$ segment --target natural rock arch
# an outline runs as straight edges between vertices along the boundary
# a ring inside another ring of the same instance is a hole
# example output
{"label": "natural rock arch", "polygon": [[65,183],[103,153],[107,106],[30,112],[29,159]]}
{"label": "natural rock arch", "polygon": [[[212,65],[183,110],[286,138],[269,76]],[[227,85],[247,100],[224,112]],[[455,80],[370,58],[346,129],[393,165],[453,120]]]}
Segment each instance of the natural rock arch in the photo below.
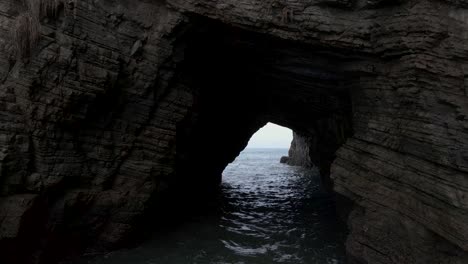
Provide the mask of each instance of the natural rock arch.
{"label": "natural rock arch", "polygon": [[[190,120],[179,124],[177,143],[177,155],[182,156],[178,168],[186,168],[188,174],[199,175],[213,174],[215,184],[220,182],[221,174],[227,164],[233,160],[247,144],[250,137],[260,128],[268,122],[273,122],[308,136],[312,161],[319,166],[328,179],[330,166],[336,150],[351,134],[351,103],[349,88],[343,85],[346,75],[343,71],[340,55],[332,53],[325,55],[326,51],[315,49],[312,53],[300,44],[275,38],[220,24],[214,21],[201,19],[198,26],[202,31],[197,30],[186,41],[190,45],[185,51],[185,59],[181,67],[181,81],[196,91],[196,102],[191,110]],[[210,174],[205,170],[213,170]]]}
{"label": "natural rock arch", "polygon": [[[21,1],[1,0],[0,29],[0,101],[2,124],[0,132],[0,258],[7,263],[52,263],[58,259],[57,252],[68,256],[98,249],[112,249],[138,232],[137,228],[151,213],[162,219],[155,207],[165,202],[163,194],[173,195],[194,187],[215,186],[223,169],[239,152],[256,129],[268,121],[292,128],[308,142],[312,160],[321,167],[323,176],[330,172],[334,190],[354,202],[348,222],[350,233],[347,243],[350,260],[359,263],[462,263],[467,261],[468,229],[468,161],[466,117],[468,113],[466,81],[468,59],[466,12],[467,4],[462,1],[283,1],[222,2],[181,0],[163,1],[76,1],[73,12],[58,12],[58,18],[42,20],[41,36],[30,58],[18,61],[13,55],[15,44],[10,42]],[[288,19],[282,19],[282,10],[288,10]]]}

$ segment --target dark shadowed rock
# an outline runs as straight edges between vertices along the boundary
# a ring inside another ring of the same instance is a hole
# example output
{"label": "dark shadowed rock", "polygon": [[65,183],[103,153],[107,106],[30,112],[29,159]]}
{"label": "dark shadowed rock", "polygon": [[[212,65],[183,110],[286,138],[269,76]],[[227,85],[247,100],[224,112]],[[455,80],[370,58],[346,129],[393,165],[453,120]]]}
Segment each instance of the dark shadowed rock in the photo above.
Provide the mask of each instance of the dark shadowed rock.
{"label": "dark shadowed rock", "polygon": [[298,133],[294,132],[293,136],[293,140],[291,146],[289,150],[287,164],[289,165],[296,166],[309,167],[313,166],[311,159],[311,155],[310,150],[311,142],[309,142],[309,137],[299,135]]}
{"label": "dark shadowed rock", "polygon": [[289,157],[287,156],[282,156],[280,160],[280,163],[284,163],[282,164],[287,163],[288,163],[289,159]]}

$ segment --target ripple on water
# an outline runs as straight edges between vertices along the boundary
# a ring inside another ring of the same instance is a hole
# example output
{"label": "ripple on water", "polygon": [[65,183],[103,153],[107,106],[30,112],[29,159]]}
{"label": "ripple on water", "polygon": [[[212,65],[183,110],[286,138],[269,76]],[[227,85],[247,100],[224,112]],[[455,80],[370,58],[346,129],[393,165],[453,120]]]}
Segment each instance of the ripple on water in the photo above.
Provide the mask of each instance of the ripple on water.
{"label": "ripple on water", "polygon": [[186,223],[162,237],[158,236],[137,248],[115,252],[104,257],[81,261],[77,263],[108,264],[181,264],[185,263],[216,264],[235,264],[289,263],[340,264],[345,263],[344,243],[345,231],[342,224],[337,221],[332,200],[320,189],[318,172],[290,166],[279,163],[280,157],[286,154],[288,150],[245,150],[235,161],[227,167],[223,175],[221,214],[199,218],[195,221]]}

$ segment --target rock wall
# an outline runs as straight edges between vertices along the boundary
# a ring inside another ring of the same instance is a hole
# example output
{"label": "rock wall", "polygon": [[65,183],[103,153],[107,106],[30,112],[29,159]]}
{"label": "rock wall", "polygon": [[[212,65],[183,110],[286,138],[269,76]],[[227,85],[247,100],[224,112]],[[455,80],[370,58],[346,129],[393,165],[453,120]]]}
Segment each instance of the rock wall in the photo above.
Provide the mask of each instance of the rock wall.
{"label": "rock wall", "polygon": [[[254,131],[270,120],[316,139],[309,146],[312,162],[319,165],[324,176],[330,174],[335,191],[354,201],[354,207],[348,221],[350,232],[346,246],[352,263],[468,263],[468,98],[468,22],[468,2],[461,0],[353,0],[268,1],[200,0],[80,0],[61,2],[53,13],[39,15],[38,40],[31,36],[17,38],[20,22],[31,18],[23,1],[0,0],[0,259],[2,263],[54,263],[65,256],[113,249],[134,236],[149,214],[161,219],[168,217],[157,207],[168,202],[161,194],[202,193],[203,186],[213,186],[219,182],[223,168],[238,154]],[[25,39],[32,45],[28,56],[18,51]]]}
{"label": "rock wall", "polygon": [[99,250],[117,245],[122,237],[127,237],[137,228],[138,218],[146,209],[153,193],[165,188],[164,179],[173,174],[173,163],[168,162],[175,154],[174,137],[177,123],[189,109],[192,99],[191,91],[180,85],[176,87],[170,83],[178,60],[173,36],[169,35],[184,21],[179,13],[169,11],[165,4],[157,1],[77,1],[75,6],[61,6],[58,19],[42,18],[41,37],[30,58],[16,58],[13,38],[17,17],[23,9],[21,1],[2,1],[0,3],[0,94],[1,122],[0,179],[1,183],[0,214],[0,258],[2,263],[54,263],[59,257],[81,254],[82,250],[89,247]]}
{"label": "rock wall", "polygon": [[302,136],[295,132],[293,134],[293,139],[289,150],[287,159],[285,163],[292,166],[296,166],[309,167],[313,166],[310,157],[310,152],[309,148],[311,144],[308,137]]}

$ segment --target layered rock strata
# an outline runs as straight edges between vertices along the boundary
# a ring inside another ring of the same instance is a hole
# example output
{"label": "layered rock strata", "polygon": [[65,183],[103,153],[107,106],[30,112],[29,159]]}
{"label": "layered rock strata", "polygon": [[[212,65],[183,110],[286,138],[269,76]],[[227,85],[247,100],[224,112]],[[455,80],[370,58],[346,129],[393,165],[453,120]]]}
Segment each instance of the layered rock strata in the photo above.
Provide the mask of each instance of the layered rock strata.
{"label": "layered rock strata", "polygon": [[[206,0],[93,0],[55,1],[56,6],[34,11],[28,1],[0,0],[0,263],[54,263],[62,258],[119,247],[135,235],[148,215],[161,219],[170,217],[158,209],[172,201],[166,197],[199,196],[219,183],[224,167],[237,156],[253,133],[268,121],[289,127],[306,139],[312,163],[318,166],[335,191],[353,201],[353,209],[348,219],[349,233],[347,248],[351,263],[468,263],[468,257],[468,44],[468,2],[461,0],[403,0],[399,1],[359,0],[262,1]],[[37,1],[47,7],[52,1]]]}

